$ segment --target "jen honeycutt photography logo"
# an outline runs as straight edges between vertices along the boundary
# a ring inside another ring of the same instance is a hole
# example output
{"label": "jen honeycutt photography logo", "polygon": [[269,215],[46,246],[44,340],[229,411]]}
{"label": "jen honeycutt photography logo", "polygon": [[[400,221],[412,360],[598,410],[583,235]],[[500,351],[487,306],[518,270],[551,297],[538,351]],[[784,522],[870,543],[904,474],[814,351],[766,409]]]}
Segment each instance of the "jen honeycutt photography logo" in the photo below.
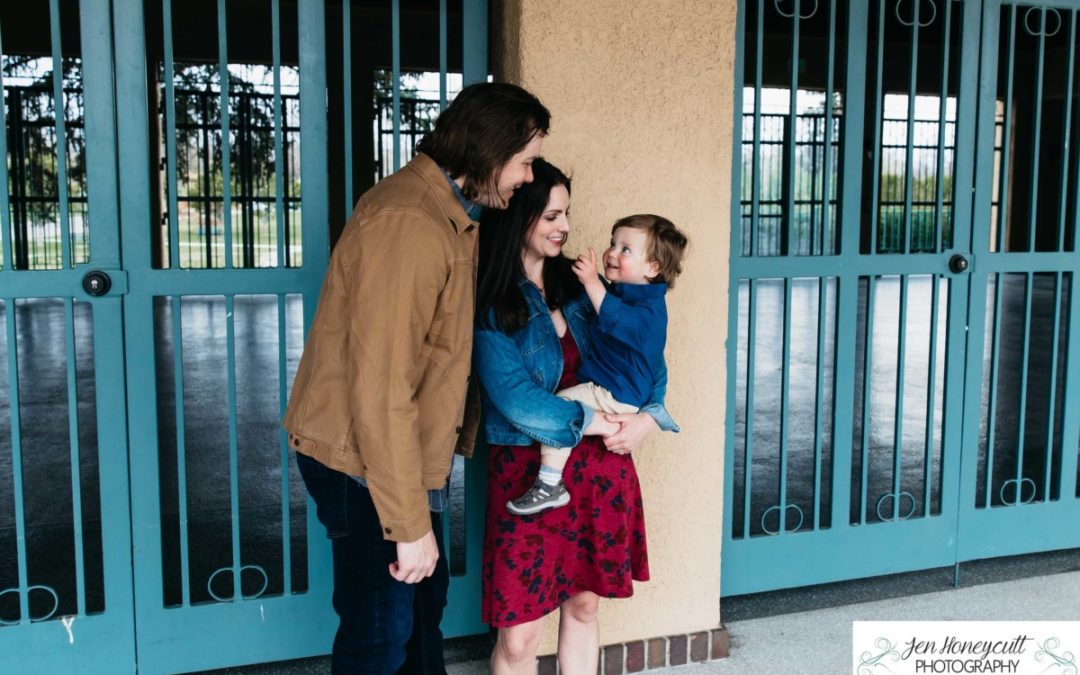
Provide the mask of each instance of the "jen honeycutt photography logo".
{"label": "jen honeycutt photography logo", "polygon": [[984,673],[1031,675],[1079,675],[1074,647],[1080,646],[1080,622],[997,621],[991,622],[969,621],[935,622],[886,622],[860,621],[853,624],[853,671],[856,675]]}

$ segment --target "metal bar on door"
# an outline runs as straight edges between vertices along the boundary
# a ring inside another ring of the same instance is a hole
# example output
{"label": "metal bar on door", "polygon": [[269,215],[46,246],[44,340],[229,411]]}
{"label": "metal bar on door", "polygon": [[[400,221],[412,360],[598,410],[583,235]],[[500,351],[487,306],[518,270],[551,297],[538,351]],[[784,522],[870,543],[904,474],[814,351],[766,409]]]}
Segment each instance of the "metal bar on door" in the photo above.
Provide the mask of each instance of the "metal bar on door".
{"label": "metal bar on door", "polygon": [[439,95],[440,111],[446,108],[448,98],[447,75],[448,66],[447,49],[448,41],[447,37],[448,29],[447,25],[448,17],[447,0],[439,0]]}
{"label": "metal bar on door", "polygon": [[[282,532],[283,594],[287,596],[292,592],[291,553],[290,470],[290,454],[287,433],[283,427],[279,427],[280,477]],[[286,314],[286,295],[279,293],[277,297],[278,323],[278,371],[279,419],[284,419],[288,398],[287,347]]]}
{"label": "metal bar on door", "polygon": [[[1061,137],[1066,140],[1066,147],[1070,147],[1067,141],[1070,137],[1071,128],[1074,78],[1074,64],[1077,35],[1076,30],[1076,12],[1070,12],[1071,17],[1069,31],[1066,88],[1064,97],[1065,111]],[[1065,252],[1065,239],[1067,216],[1068,183],[1070,164],[1068,152],[1062,152],[1062,179],[1060,193],[1058,239],[1057,252]],[[1076,194],[1080,197],[1080,190]]]}
{"label": "metal bar on door", "polygon": [[996,436],[996,407],[1000,366],[1001,329],[1002,289],[1004,274],[992,275],[994,282],[994,299],[993,322],[991,342],[991,363],[990,382],[987,403],[987,417],[985,485],[985,500],[983,506],[988,508],[993,502],[992,497],[993,473]]}
{"label": "metal bar on door", "polygon": [[19,623],[25,625],[30,623],[28,568],[26,528],[24,500],[21,429],[21,399],[19,391],[18,344],[15,322],[16,304],[14,297],[4,297],[7,346],[8,374],[8,399],[11,424],[11,467],[13,483],[14,512],[16,536],[16,545],[19,606]]}
{"label": "metal bar on door", "polygon": [[1001,149],[1001,160],[998,198],[997,251],[1004,251],[1008,248],[1005,241],[1005,229],[1007,209],[1011,145],[1009,140],[1013,94],[1016,32],[1016,6],[1011,4],[1009,21],[1008,62],[1006,80],[1006,92],[1004,102]]}
{"label": "metal bar on door", "polygon": [[226,0],[218,0],[217,9],[220,97],[221,155],[223,206],[224,266],[227,270],[233,268],[231,195],[231,153],[229,87],[230,81],[228,62],[227,27]]}
{"label": "metal bar on door", "polygon": [[181,594],[182,606],[190,605],[190,568],[187,497],[187,478],[185,412],[185,393],[183,355],[182,298],[178,296],[171,296],[172,344],[173,352],[175,414],[178,512],[179,528]]}
{"label": "metal bar on door", "polygon": [[909,275],[900,275],[899,314],[897,344],[897,365],[895,395],[895,407],[893,457],[893,509],[892,520],[898,520],[901,495],[901,484],[900,480],[902,468],[903,442],[904,393],[906,369],[906,346],[907,312]]}
{"label": "metal bar on door", "polygon": [[[11,219],[9,195],[8,161],[0,161],[0,245],[3,249],[3,270],[13,270],[13,257],[11,235]],[[0,129],[4,130],[0,135],[0,158],[8,158],[7,139],[6,105],[0,105]],[[0,67],[0,92],[4,91],[4,82],[3,69]],[[4,61],[2,42],[0,42],[0,63]]]}
{"label": "metal bar on door", "polygon": [[351,0],[342,0],[342,61],[343,79],[342,88],[343,92],[342,103],[343,138],[344,142],[344,184],[345,207],[344,212],[347,218],[354,207],[353,146],[352,91],[352,35]]}
{"label": "metal bar on door", "polygon": [[1024,298],[1025,316],[1022,347],[1021,351],[1020,390],[1018,402],[1017,435],[1016,440],[1017,454],[1015,479],[1016,483],[1016,504],[1022,503],[1023,481],[1023,462],[1025,451],[1025,440],[1029,358],[1030,357],[1032,308],[1034,273],[1028,271],[1025,275],[1025,293]]}
{"label": "metal bar on door", "polygon": [[[1039,170],[1041,128],[1042,124],[1042,105],[1045,53],[1046,31],[1046,11],[1045,7],[1040,13],[1040,28],[1037,40],[1037,62],[1036,93],[1034,103],[1032,157],[1030,184],[1031,203],[1029,210],[1028,226],[1029,232],[1028,251],[1036,251],[1037,217],[1037,208],[1038,200],[1034,198],[1037,193]],[[1028,23],[1025,19],[1025,29]]]}
{"label": "metal bar on door", "polygon": [[63,300],[64,306],[66,367],[67,383],[70,479],[72,488],[72,511],[76,590],[76,614],[81,615],[85,612],[86,600],[83,536],[81,473],[81,460],[79,428],[79,411],[74,311],[72,298],[66,296]]}
{"label": "metal bar on door", "polygon": [[940,288],[940,280],[935,274],[930,280],[931,284],[931,303],[930,308],[927,387],[926,426],[924,442],[924,453],[923,457],[924,469],[924,516],[931,516],[930,509],[932,493],[931,489],[933,477],[932,455],[933,453],[936,403],[938,320]]}
{"label": "metal bar on door", "polygon": [[821,256],[834,251],[832,245],[826,247],[826,233],[831,237],[835,237],[835,229],[832,225],[832,221],[830,213],[830,204],[832,188],[831,179],[833,144],[833,117],[834,105],[833,98],[835,59],[835,52],[836,6],[839,0],[832,0],[829,11],[827,75],[826,80],[825,105],[825,117],[823,139],[822,215],[821,220],[821,240],[818,252]]}
{"label": "metal bar on door", "polygon": [[[792,17],[792,37],[791,78],[789,94],[788,126],[784,137],[787,175],[785,201],[785,219],[784,228],[781,233],[780,256],[786,256],[792,253],[792,236],[794,232],[795,210],[794,200],[796,169],[796,140],[798,124],[798,90],[799,72],[800,8],[801,0],[794,0],[794,7]],[[781,514],[781,529],[783,521],[783,514]],[[755,101],[756,107],[760,107],[759,102]]]}
{"label": "metal bar on door", "polygon": [[825,359],[825,322],[827,314],[827,297],[828,281],[827,277],[821,277],[818,282],[817,352],[816,359],[814,430],[814,464],[813,471],[814,481],[811,493],[813,496],[813,529],[817,530],[820,526],[820,499],[821,471],[823,406]]}
{"label": "metal bar on door", "polygon": [[869,253],[873,254],[878,252],[877,234],[881,216],[879,200],[881,171],[881,151],[883,104],[883,85],[882,81],[883,73],[885,9],[884,0],[879,0],[878,7],[877,47],[876,62],[874,134],[872,156],[872,180],[870,204],[871,210]]}
{"label": "metal bar on door", "polygon": [[393,131],[392,142],[393,154],[392,163],[394,173],[401,168],[401,109],[400,82],[401,72],[400,43],[401,38],[400,15],[400,0],[391,0],[391,20],[392,80],[391,84],[392,96],[392,127]]}
{"label": "metal bar on door", "polygon": [[[939,252],[948,246],[944,240],[945,234],[943,218],[944,200],[945,142],[947,126],[948,88],[950,59],[951,13],[952,1],[948,0],[945,4],[944,14],[942,66],[941,73],[942,86],[940,95],[937,133],[938,137],[936,161],[934,237],[934,251]],[[935,278],[934,284],[935,300],[937,291],[937,283]],[[932,332],[935,336],[937,332],[932,328]],[[931,383],[934,379],[931,374]]]}
{"label": "metal bar on door", "polygon": [[743,534],[744,538],[750,538],[752,477],[753,447],[753,416],[755,381],[754,373],[756,344],[756,308],[757,280],[752,279],[747,280],[748,290],[747,354],[746,361],[746,393],[744,431],[744,521]]}
{"label": "metal bar on door", "polygon": [[783,324],[781,374],[781,400],[779,425],[780,457],[779,484],[779,523],[777,531],[780,535],[786,532],[787,496],[787,480],[790,430],[788,420],[790,385],[790,363],[792,292],[792,278],[784,278],[784,287]]}
{"label": "metal bar on door", "polygon": [[[61,266],[65,269],[72,267],[67,156],[66,107],[63,85],[64,70],[61,37],[59,0],[50,0],[50,24],[51,40],[54,120],[56,139],[56,177],[58,194],[59,226],[61,238]],[[3,161],[8,161],[4,156]]]}
{"label": "metal bar on door", "polygon": [[281,69],[280,0],[272,0],[272,48],[273,72],[274,141],[275,191],[276,236],[276,267],[281,268],[286,265],[285,252],[284,207],[284,161],[281,83]]}
{"label": "metal bar on door", "polygon": [[171,0],[162,0],[163,26],[163,47],[165,103],[163,113],[165,118],[166,134],[167,185],[170,258],[170,268],[180,270],[179,241],[179,221],[177,163],[176,156],[176,110]]}
{"label": "metal bar on door", "polygon": [[1063,273],[1059,270],[1054,276],[1055,293],[1052,320],[1052,344],[1050,352],[1050,360],[1048,392],[1047,430],[1044,457],[1044,471],[1043,492],[1044,500],[1048,502],[1051,498],[1051,486],[1054,444],[1056,391],[1057,387],[1058,361],[1061,317],[1060,313],[1062,294]]}
{"label": "metal bar on door", "polygon": [[[763,84],[764,0],[759,0],[758,5],[756,32],[756,49],[753,132],[752,180],[751,187],[751,217],[748,255],[756,256],[760,224],[761,153],[761,99]],[[738,119],[742,120],[742,111],[738,111]],[[738,222],[742,223],[741,213]]]}
{"label": "metal bar on door", "polygon": [[[914,0],[912,7],[911,35],[909,60],[908,104],[906,126],[904,201],[904,212],[903,251],[906,255],[911,252],[912,226],[912,194],[914,175],[913,157],[914,147],[914,134],[916,122],[915,102],[917,93],[918,46],[920,22],[919,12],[920,8],[920,0]],[[897,508],[899,497],[898,492],[894,504],[894,513]],[[902,276],[902,293],[906,288],[906,282]]]}
{"label": "metal bar on door", "polygon": [[859,524],[865,524],[867,507],[869,448],[871,440],[870,430],[872,417],[870,409],[871,395],[871,376],[873,368],[873,333],[876,277],[866,277],[867,285],[864,337],[863,370],[863,389],[861,439],[861,487],[859,517]]}
{"label": "metal bar on door", "polygon": [[234,589],[233,602],[242,600],[241,578],[242,570],[240,531],[238,438],[235,326],[235,303],[233,294],[226,294],[225,298],[226,320],[227,376],[228,419],[230,501],[233,584]]}

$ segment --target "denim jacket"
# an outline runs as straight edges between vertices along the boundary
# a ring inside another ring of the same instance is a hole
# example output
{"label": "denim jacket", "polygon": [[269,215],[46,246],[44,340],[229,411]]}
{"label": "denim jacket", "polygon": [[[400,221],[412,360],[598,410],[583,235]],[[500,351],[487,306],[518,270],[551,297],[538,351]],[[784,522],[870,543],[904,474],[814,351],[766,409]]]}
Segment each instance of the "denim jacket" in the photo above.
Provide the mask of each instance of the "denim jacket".
{"label": "denim jacket", "polygon": [[[580,442],[583,430],[591,423],[594,412],[580,403],[565,400],[554,396],[563,368],[562,350],[545,302],[534,284],[522,278],[518,283],[526,299],[529,315],[526,325],[510,336],[495,328],[475,330],[473,364],[481,385],[486,437],[489,444],[520,446],[530,445],[535,441],[557,447],[574,447]],[[570,331],[584,360],[589,358],[593,349],[586,326],[597,318],[586,294],[582,294],[562,307]],[[666,364],[661,360],[648,402],[640,410],[653,416],[661,430],[678,432],[679,428],[663,406],[667,381]],[[489,310],[489,325],[494,326],[493,310]]]}

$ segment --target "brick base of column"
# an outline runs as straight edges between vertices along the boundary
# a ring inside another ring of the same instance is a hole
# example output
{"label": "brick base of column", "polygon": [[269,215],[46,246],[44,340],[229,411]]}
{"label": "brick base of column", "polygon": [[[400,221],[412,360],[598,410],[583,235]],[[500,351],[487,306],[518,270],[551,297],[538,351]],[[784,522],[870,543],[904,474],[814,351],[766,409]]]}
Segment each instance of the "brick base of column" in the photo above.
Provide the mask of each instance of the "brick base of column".
{"label": "brick base of column", "polygon": [[[688,634],[673,635],[604,646],[600,649],[598,675],[618,675],[725,658],[729,655],[729,634],[725,627]],[[557,658],[554,654],[539,658],[538,675],[555,675],[559,672]]]}

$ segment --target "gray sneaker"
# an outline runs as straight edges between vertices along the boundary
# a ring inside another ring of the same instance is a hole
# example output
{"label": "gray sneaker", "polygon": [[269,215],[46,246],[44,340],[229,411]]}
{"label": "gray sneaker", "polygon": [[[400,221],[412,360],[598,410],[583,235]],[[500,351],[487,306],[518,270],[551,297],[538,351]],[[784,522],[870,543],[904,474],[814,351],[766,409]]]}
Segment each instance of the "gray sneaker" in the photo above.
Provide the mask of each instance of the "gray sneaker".
{"label": "gray sneaker", "polygon": [[564,506],[570,502],[570,496],[562,479],[555,486],[550,486],[538,479],[521,497],[507,502],[507,510],[514,515],[529,515]]}

